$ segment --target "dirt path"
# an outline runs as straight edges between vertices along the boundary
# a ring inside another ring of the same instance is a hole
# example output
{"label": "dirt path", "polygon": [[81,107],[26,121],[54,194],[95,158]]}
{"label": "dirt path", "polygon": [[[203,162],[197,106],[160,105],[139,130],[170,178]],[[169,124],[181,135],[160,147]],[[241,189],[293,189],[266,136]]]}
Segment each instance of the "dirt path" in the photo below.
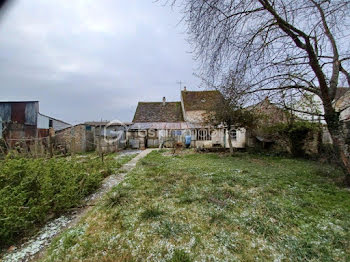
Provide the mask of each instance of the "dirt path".
{"label": "dirt path", "polygon": [[[39,258],[47,246],[51,243],[52,239],[64,230],[75,226],[92,207],[100,199],[113,187],[117,185],[122,181],[123,181],[128,172],[134,168],[139,160],[143,158],[155,149],[148,149],[136,152],[139,154],[127,163],[122,166],[118,171],[118,174],[112,175],[106,178],[99,190],[85,199],[82,207],[69,214],[63,215],[49,222],[40,230],[38,234],[19,247],[19,248],[5,254],[0,261],[6,262],[23,261],[31,261]],[[127,151],[127,154],[131,152]]]}

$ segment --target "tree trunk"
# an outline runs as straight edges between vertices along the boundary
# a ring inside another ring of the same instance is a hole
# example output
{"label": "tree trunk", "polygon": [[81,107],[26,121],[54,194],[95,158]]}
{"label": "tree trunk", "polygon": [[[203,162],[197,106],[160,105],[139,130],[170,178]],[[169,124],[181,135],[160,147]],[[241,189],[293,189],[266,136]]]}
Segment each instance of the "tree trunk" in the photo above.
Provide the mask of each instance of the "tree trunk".
{"label": "tree trunk", "polygon": [[348,130],[347,132],[345,125],[340,121],[339,120],[339,114],[335,112],[330,116],[326,116],[326,120],[328,129],[332,138],[334,148],[345,174],[345,182],[349,187],[350,185],[350,148],[346,140]]}

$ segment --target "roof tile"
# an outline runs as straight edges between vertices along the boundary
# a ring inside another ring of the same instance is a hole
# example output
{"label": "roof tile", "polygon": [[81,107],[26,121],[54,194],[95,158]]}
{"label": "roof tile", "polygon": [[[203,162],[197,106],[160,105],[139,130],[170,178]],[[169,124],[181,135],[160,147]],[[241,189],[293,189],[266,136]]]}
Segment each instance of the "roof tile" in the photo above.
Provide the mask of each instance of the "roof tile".
{"label": "roof tile", "polygon": [[184,121],[183,116],[182,108],[181,106],[181,102],[166,102],[164,106],[162,102],[139,102],[134,116],[133,122],[180,122]]}

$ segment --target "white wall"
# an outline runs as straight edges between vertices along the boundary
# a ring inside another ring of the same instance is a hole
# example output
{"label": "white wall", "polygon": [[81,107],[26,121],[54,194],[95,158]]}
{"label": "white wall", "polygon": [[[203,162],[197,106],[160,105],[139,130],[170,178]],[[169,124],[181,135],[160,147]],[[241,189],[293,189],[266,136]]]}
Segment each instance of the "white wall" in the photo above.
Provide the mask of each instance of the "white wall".
{"label": "white wall", "polygon": [[[237,136],[236,140],[231,139],[232,143],[232,146],[235,148],[245,148],[246,146],[246,129],[242,128],[241,129],[237,129]],[[229,148],[229,143],[228,139],[229,137],[229,133],[227,129],[226,132],[225,138],[226,138],[225,144],[226,148]]]}
{"label": "white wall", "polygon": [[[294,104],[293,107],[294,109],[307,112],[310,113],[319,114],[323,115],[324,113],[323,105],[322,101],[320,97],[310,93],[309,92],[306,96],[299,101]],[[310,114],[298,112],[294,112],[296,116],[304,120],[315,122],[319,122],[324,124],[326,123],[323,117],[319,117],[315,115],[314,116]]]}
{"label": "white wall", "polygon": [[37,122],[37,128],[40,129],[49,129],[49,117],[39,114],[38,113]]}
{"label": "white wall", "polygon": [[204,110],[193,110],[191,111],[187,111],[184,113],[184,117],[185,121],[195,123],[201,123],[205,122],[205,114],[208,112]]}
{"label": "white wall", "polygon": [[340,115],[340,119],[346,121],[350,120],[350,92],[348,91],[340,98],[338,100],[335,104],[335,107],[337,111],[341,111]]}

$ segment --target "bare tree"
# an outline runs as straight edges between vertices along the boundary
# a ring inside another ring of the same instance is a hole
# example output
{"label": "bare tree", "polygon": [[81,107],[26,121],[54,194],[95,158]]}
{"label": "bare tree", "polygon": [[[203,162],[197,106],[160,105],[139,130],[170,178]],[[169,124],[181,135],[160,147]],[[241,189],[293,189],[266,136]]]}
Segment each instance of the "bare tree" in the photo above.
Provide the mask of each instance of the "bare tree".
{"label": "bare tree", "polygon": [[307,92],[319,96],[322,101],[324,109],[324,118],[347,175],[347,181],[350,185],[350,153],[349,146],[346,142],[345,131],[333,103],[338,86],[350,86],[349,62],[350,58],[349,44],[350,36],[349,24],[350,20],[350,0],[300,0],[296,1],[282,0],[174,0],[173,4],[179,3],[183,7],[184,19],[187,23],[190,40],[194,47],[198,58],[202,61],[203,75],[215,81],[223,75],[233,72],[238,75],[243,75],[246,88],[245,92],[251,99],[269,96],[283,99]]}

